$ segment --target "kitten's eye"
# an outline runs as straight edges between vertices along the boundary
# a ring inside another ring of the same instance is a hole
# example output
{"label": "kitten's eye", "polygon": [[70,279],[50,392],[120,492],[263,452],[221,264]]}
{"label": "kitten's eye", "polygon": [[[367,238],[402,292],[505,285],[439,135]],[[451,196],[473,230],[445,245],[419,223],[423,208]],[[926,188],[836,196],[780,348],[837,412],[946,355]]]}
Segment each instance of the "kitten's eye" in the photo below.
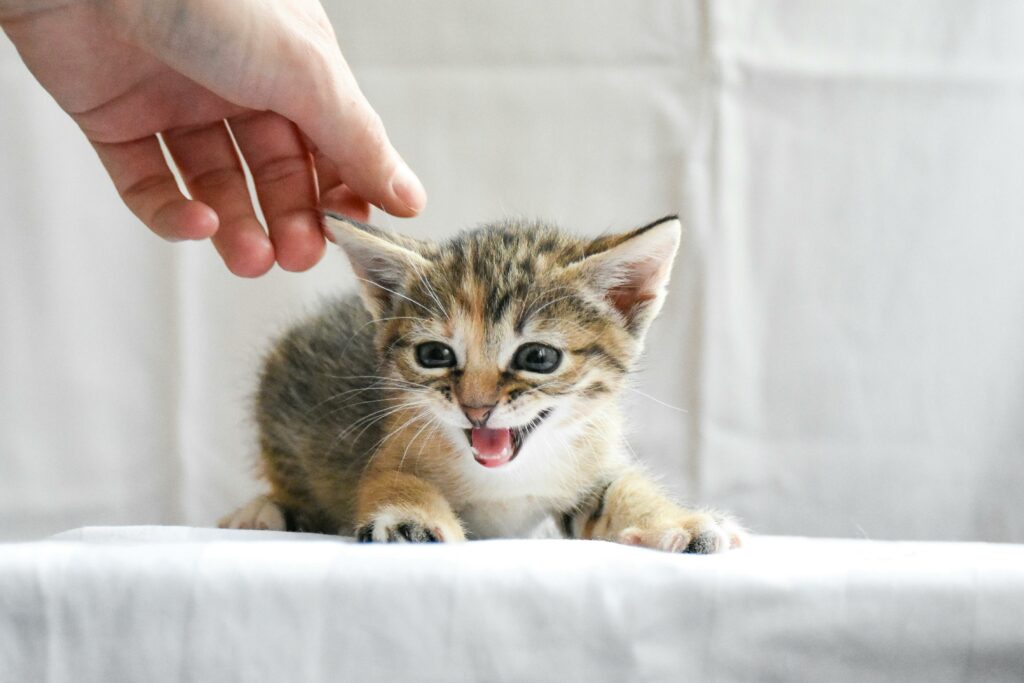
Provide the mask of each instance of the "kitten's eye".
{"label": "kitten's eye", "polygon": [[440,342],[427,342],[418,345],[415,350],[418,363],[423,367],[428,368],[439,368],[452,367],[456,365],[456,356],[454,351],[448,346]]}
{"label": "kitten's eye", "polygon": [[552,373],[560,364],[562,355],[559,350],[547,345],[536,343],[529,343],[523,345],[517,350],[513,359],[513,366],[518,369],[539,373]]}

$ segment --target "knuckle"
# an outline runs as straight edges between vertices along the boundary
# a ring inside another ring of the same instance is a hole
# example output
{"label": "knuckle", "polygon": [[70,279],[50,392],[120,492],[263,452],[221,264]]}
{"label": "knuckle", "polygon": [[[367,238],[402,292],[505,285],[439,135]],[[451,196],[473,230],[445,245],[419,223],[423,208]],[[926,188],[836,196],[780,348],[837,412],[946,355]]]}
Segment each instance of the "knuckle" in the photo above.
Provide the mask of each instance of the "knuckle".
{"label": "knuckle", "polygon": [[189,186],[204,189],[210,189],[239,184],[242,179],[242,173],[238,168],[226,166],[205,170],[188,178],[187,182]]}
{"label": "knuckle", "polygon": [[155,190],[163,190],[170,185],[176,185],[172,177],[162,174],[154,174],[142,178],[133,182],[121,190],[120,194],[123,200],[129,204],[137,200]]}
{"label": "knuckle", "polygon": [[303,177],[311,174],[311,166],[308,158],[304,158],[300,156],[291,155],[271,158],[262,162],[251,169],[254,182],[265,185],[274,184],[297,176]]}

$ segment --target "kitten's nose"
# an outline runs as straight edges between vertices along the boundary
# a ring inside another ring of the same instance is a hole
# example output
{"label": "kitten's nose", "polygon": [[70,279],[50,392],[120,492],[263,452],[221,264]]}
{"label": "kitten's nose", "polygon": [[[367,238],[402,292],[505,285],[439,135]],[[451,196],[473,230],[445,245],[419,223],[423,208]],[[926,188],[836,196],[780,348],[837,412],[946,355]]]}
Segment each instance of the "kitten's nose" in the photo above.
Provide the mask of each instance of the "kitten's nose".
{"label": "kitten's nose", "polygon": [[462,406],[463,411],[466,416],[474,427],[481,428],[485,425],[495,405],[496,404],[481,406]]}

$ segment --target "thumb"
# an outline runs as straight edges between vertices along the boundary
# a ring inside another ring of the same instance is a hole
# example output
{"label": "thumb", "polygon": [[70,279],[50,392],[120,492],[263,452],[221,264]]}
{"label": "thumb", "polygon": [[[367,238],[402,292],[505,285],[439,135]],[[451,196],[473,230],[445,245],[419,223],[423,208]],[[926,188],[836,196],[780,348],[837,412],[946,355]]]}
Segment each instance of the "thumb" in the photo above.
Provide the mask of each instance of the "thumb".
{"label": "thumb", "polygon": [[393,215],[414,216],[426,205],[426,193],[420,181],[392,146],[380,118],[363,95],[340,53],[331,73],[324,75],[301,97],[292,97],[278,110],[295,122],[321,153],[334,162],[341,181],[362,198]]}

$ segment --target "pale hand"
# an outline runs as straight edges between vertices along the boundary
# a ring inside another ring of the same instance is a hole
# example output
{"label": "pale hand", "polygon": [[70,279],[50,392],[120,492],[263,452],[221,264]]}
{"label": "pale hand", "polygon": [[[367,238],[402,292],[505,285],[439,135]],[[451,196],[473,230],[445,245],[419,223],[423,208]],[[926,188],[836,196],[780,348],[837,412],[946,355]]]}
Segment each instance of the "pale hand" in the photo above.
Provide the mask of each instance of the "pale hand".
{"label": "pale hand", "polygon": [[[170,240],[211,238],[231,272],[257,277],[277,262],[286,270],[305,270],[317,262],[325,249],[318,208],[329,208],[365,221],[371,203],[399,217],[415,215],[427,201],[422,185],[393,149],[377,116],[361,92],[338,47],[335,34],[318,0],[271,2],[253,0],[0,0],[0,23],[37,79],[75,120],[92,143],[126,205],[155,233]],[[258,222],[245,186],[243,173],[227,125],[254,177],[259,204],[266,218],[269,236]],[[161,133],[193,199],[182,196],[159,148],[156,133]]]}

